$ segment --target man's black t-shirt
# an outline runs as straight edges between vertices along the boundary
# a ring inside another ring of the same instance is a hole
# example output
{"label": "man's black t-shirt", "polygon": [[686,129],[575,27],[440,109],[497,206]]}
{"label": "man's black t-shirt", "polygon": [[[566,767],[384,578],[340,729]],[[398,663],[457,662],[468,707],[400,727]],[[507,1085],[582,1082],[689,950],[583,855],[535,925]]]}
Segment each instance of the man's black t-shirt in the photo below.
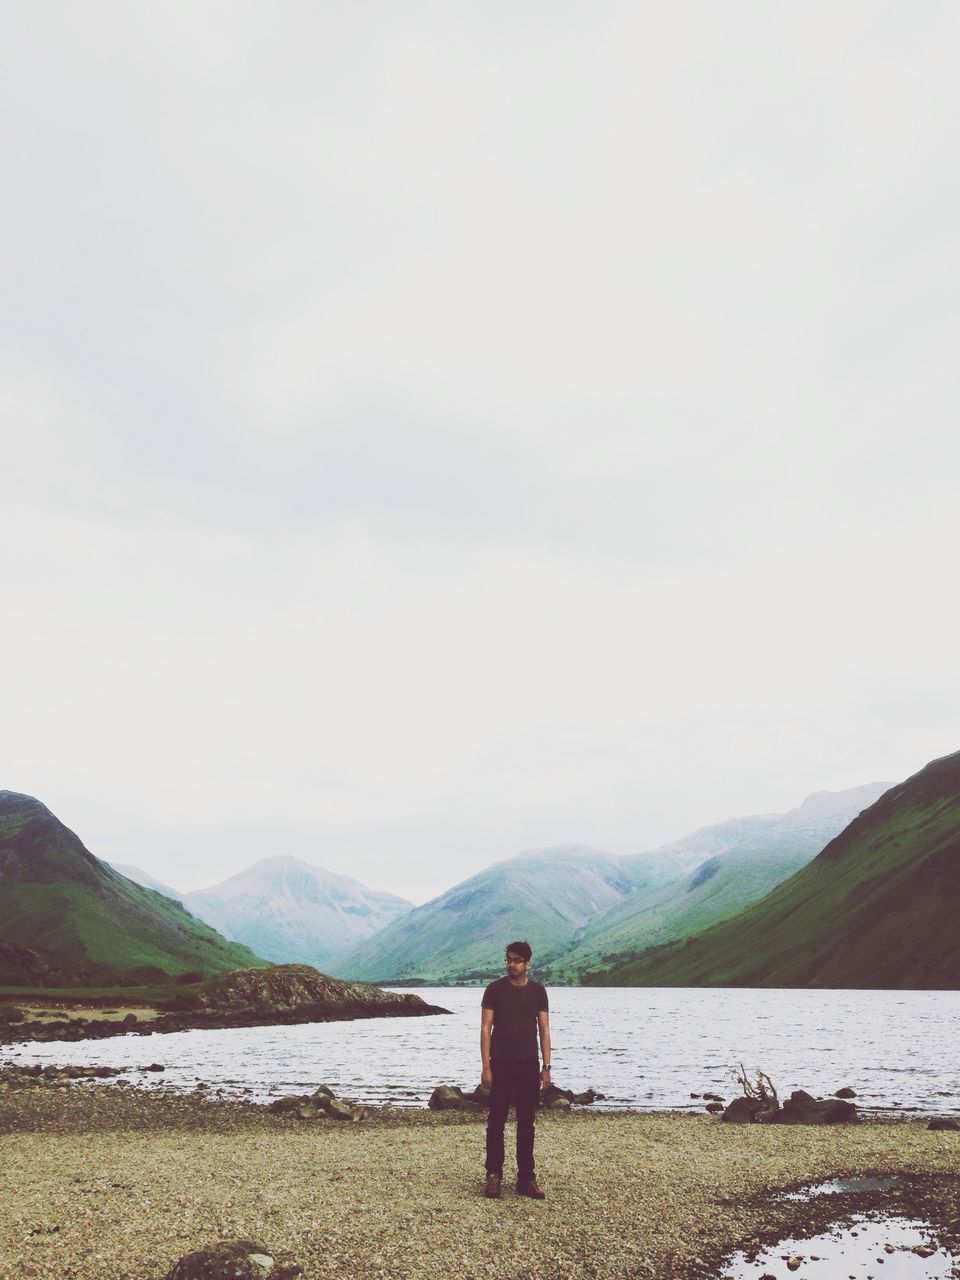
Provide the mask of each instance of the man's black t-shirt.
{"label": "man's black t-shirt", "polygon": [[518,1063],[538,1060],[538,1013],[548,1011],[548,996],[543,985],[529,978],[524,985],[516,985],[505,976],[487,985],[482,1000],[482,1007],[494,1012],[491,1058],[503,1062]]}

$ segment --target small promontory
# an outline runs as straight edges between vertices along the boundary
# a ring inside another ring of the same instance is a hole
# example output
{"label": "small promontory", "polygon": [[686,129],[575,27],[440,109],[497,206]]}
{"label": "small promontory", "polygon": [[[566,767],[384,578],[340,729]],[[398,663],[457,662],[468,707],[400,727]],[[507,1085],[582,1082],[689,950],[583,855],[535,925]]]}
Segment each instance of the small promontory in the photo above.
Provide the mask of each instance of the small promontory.
{"label": "small promontory", "polygon": [[[132,1033],[146,1035],[156,1032],[288,1024],[387,1017],[413,1017],[447,1013],[446,1009],[428,1004],[416,994],[387,992],[377,987],[334,979],[307,965],[294,964],[236,970],[206,978],[155,987],[115,988],[108,992],[19,990],[0,991],[0,1007],[7,1007],[7,1018],[0,1018],[0,1042],[77,1040]],[[1,1006],[4,998],[10,1000],[10,1006]]]}
{"label": "small promontory", "polygon": [[306,1011],[333,1018],[419,1015],[446,1011],[430,1005],[415,995],[394,993],[368,984],[354,983],[333,978],[308,965],[286,964],[262,968],[246,968],[221,974],[207,982],[197,997],[202,1007],[213,1011],[232,1012],[255,1011],[283,1015]]}

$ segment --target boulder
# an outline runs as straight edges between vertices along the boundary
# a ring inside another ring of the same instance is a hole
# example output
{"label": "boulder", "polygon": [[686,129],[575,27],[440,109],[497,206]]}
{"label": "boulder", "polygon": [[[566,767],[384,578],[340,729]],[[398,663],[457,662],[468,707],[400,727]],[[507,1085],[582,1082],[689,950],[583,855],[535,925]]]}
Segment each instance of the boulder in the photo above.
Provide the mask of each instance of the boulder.
{"label": "boulder", "polygon": [[834,1096],[843,1099],[851,1099],[857,1096],[856,1092],[848,1085],[837,1090]]}
{"label": "boulder", "polygon": [[579,1093],[575,1093],[571,1090],[561,1088],[552,1084],[541,1093],[541,1101],[544,1106],[550,1107],[554,1099],[562,1098],[573,1104],[582,1105],[588,1105],[597,1100],[603,1100],[605,1096],[592,1089]]}
{"label": "boulder", "polygon": [[769,1117],[769,1123],[792,1124],[829,1124],[857,1122],[859,1118],[855,1105],[847,1101],[835,1098],[819,1100],[802,1090],[795,1090],[776,1113]]}
{"label": "boulder", "polygon": [[934,1118],[929,1121],[927,1128],[931,1131],[960,1131],[960,1123],[952,1119],[944,1118]]}
{"label": "boulder", "polygon": [[324,1099],[329,1100],[333,1099],[335,1096],[334,1092],[326,1084],[321,1084],[315,1090],[312,1097],[319,1102]]}
{"label": "boulder", "polygon": [[260,1243],[250,1240],[220,1241],[210,1247],[193,1252],[181,1258],[166,1274],[164,1280],[269,1280],[292,1280],[302,1274],[303,1268],[289,1259],[272,1253]]}
{"label": "boulder", "polygon": [[307,1120],[315,1120],[326,1116],[327,1112],[312,1101],[300,1103],[297,1109],[297,1114],[300,1119]]}
{"label": "boulder", "polygon": [[760,1102],[754,1098],[742,1096],[733,1099],[723,1112],[722,1121],[729,1123],[739,1123],[743,1124],[756,1122],[761,1108]]}
{"label": "boulder", "polygon": [[289,1095],[276,1099],[268,1105],[267,1110],[272,1113],[281,1113],[290,1112],[298,1109],[302,1100],[298,1097]]}
{"label": "boulder", "polygon": [[557,1096],[548,1101],[545,1101],[541,1104],[548,1109],[562,1111],[570,1111],[572,1104],[568,1098],[561,1096]]}
{"label": "boulder", "polygon": [[331,1098],[324,1108],[327,1115],[334,1119],[353,1121],[363,1119],[366,1113],[364,1108],[354,1106],[340,1099]]}
{"label": "boulder", "polygon": [[709,1113],[715,1114],[724,1112],[725,1109],[722,1101],[711,1101],[706,1105],[705,1110]]}
{"label": "boulder", "polygon": [[428,1102],[428,1109],[441,1111],[448,1110],[461,1110],[472,1109],[478,1105],[471,1099],[465,1096],[462,1089],[458,1086],[443,1084],[436,1087]]}

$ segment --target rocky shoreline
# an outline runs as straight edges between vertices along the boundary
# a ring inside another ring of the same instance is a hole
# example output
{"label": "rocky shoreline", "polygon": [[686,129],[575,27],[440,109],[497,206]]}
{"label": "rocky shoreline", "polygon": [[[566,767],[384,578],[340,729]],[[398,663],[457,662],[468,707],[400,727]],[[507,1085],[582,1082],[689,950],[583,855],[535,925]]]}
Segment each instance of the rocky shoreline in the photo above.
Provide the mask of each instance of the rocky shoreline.
{"label": "rocky shoreline", "polygon": [[[129,1072],[110,1082],[91,1082],[89,1069],[21,1068],[0,1075],[0,1279],[37,1276],[68,1280],[164,1280],[185,1255],[208,1249],[219,1240],[245,1240],[301,1269],[306,1280],[463,1277],[473,1280],[578,1280],[695,1279],[722,1276],[721,1261],[733,1251],[804,1233],[873,1207],[907,1213],[929,1222],[938,1246],[959,1247],[960,1133],[930,1131],[923,1120],[904,1119],[825,1126],[726,1124],[713,1115],[601,1113],[565,1108],[545,1110],[538,1119],[538,1173],[549,1197],[541,1206],[509,1194],[499,1203],[481,1196],[483,1109],[436,1111],[370,1106],[360,1116],[339,1114],[320,1085],[306,1116],[295,1105],[272,1109],[202,1091],[133,1088]],[[785,1191],[840,1175],[901,1175],[897,1191],[792,1201],[782,1198]]]}
{"label": "rocky shoreline", "polygon": [[327,1006],[301,1006],[295,1009],[260,1010],[252,1009],[187,1011],[172,1013],[159,1012],[155,1017],[145,1018],[131,1012],[116,1020],[81,1017],[50,1021],[30,1020],[0,1025],[0,1044],[31,1042],[74,1041],[132,1034],[146,1036],[187,1030],[241,1028],[270,1025],[294,1025],[315,1022],[346,1021],[373,1018],[417,1017],[444,1014],[448,1010],[420,1001],[418,1005],[369,1006],[362,1004],[344,1005],[332,1012]]}
{"label": "rocky shoreline", "polygon": [[[259,969],[235,970],[194,986],[185,986],[181,995],[152,1003],[140,1000],[135,1008],[106,1008],[119,1000],[91,1001],[81,990],[68,997],[43,999],[37,991],[29,997],[13,995],[1,998],[8,1013],[0,1021],[0,1045],[32,1041],[74,1041],[130,1034],[147,1035],[202,1029],[243,1028],[270,1025],[287,1025],[387,1017],[416,1017],[446,1014],[450,1011],[428,1003],[415,994],[390,992],[365,984],[332,979],[309,966],[289,964]],[[22,999],[22,1010],[14,1001]]]}

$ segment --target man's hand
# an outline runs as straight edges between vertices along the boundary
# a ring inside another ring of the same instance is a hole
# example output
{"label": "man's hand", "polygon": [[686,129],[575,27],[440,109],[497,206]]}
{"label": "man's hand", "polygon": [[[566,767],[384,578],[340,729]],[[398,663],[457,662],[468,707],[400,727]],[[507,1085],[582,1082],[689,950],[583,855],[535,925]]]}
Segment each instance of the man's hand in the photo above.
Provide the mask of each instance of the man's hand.
{"label": "man's hand", "polygon": [[542,1092],[549,1087],[551,1083],[551,1071],[549,1067],[544,1067],[540,1073],[540,1088]]}
{"label": "man's hand", "polygon": [[483,1007],[481,1011],[480,1045],[481,1067],[481,1085],[489,1089],[492,1085],[491,1047],[494,1012],[492,1008]]}

